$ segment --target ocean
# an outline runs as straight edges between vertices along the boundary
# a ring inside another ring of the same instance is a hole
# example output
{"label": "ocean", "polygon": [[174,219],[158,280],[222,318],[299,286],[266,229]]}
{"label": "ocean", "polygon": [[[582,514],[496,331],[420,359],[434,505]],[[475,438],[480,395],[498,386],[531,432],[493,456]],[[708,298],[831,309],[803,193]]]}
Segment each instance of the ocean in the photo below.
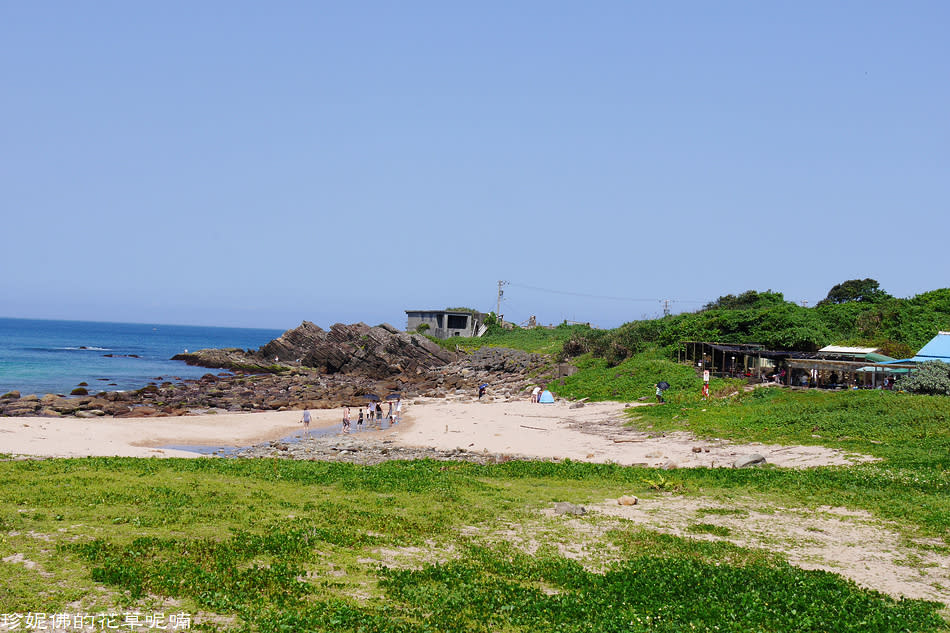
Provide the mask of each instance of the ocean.
{"label": "ocean", "polygon": [[15,390],[23,394],[68,394],[82,382],[87,382],[89,392],[139,389],[149,383],[199,377],[207,373],[221,371],[189,366],[183,362],[170,360],[174,354],[206,348],[228,348],[256,349],[281,335],[281,330],[170,325],[0,318],[0,394]]}

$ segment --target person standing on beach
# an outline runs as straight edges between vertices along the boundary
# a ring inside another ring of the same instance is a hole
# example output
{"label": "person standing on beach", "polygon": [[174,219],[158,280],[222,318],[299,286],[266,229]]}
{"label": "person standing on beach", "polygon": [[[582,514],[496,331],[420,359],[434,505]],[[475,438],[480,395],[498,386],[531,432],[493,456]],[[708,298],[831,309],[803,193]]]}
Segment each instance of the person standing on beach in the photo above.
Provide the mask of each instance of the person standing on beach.
{"label": "person standing on beach", "polygon": [[358,412],[358,417],[357,424],[358,430],[362,430],[363,423],[364,419],[364,413],[362,408],[360,408]]}
{"label": "person standing on beach", "polygon": [[540,386],[536,386],[533,388],[532,393],[532,402],[534,403],[538,403],[541,390]]}
{"label": "person standing on beach", "polygon": [[350,425],[350,409],[348,405],[344,405],[343,410],[342,433],[346,434],[349,433]]}
{"label": "person standing on beach", "polygon": [[375,406],[376,420],[377,424],[381,427],[382,414],[382,410],[381,405],[378,401]]}
{"label": "person standing on beach", "polygon": [[401,417],[401,399],[397,399],[395,409],[393,420],[394,422],[398,422]]}
{"label": "person standing on beach", "polygon": [[309,408],[305,408],[302,415],[302,422],[304,426],[306,436],[310,436],[310,429],[311,415],[308,409]]}

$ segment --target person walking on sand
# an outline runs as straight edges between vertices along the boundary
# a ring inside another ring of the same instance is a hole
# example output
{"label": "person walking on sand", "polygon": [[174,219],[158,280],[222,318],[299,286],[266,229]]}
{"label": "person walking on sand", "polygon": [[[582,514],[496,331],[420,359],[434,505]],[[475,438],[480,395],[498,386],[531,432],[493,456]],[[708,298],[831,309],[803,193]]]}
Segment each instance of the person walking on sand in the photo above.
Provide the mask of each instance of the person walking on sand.
{"label": "person walking on sand", "polygon": [[343,409],[342,434],[348,434],[350,429],[350,409],[348,405],[344,405]]}
{"label": "person walking on sand", "polygon": [[358,430],[362,430],[364,418],[364,413],[362,408],[360,408],[358,412],[357,429]]}
{"label": "person walking on sand", "polygon": [[305,408],[302,415],[302,422],[304,426],[305,434],[306,436],[310,436],[310,430],[311,414],[307,408]]}

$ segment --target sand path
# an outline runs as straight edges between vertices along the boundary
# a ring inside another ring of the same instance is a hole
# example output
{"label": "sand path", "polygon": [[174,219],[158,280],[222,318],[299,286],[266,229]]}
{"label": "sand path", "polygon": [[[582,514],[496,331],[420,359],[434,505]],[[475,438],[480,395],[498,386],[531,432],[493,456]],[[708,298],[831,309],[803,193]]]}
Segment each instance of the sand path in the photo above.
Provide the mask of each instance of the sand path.
{"label": "sand path", "polygon": [[[801,467],[854,463],[865,458],[818,446],[738,445],[721,440],[697,440],[687,433],[673,433],[657,438],[624,426],[624,403],[589,403],[575,409],[567,401],[543,405],[522,401],[479,402],[468,400],[418,399],[404,405],[404,422],[391,430],[369,432],[385,434],[397,444],[451,450],[456,448],[525,457],[660,466],[674,464],[678,467],[729,466],[740,456],[759,453],[776,466]],[[248,413],[222,413],[160,418],[91,419],[26,417],[0,418],[0,453],[52,457],[115,456],[150,457],[197,457],[197,452],[180,449],[197,445],[238,447],[286,437],[302,430],[300,411]],[[313,428],[334,427],[342,417],[340,409],[313,411]]]}

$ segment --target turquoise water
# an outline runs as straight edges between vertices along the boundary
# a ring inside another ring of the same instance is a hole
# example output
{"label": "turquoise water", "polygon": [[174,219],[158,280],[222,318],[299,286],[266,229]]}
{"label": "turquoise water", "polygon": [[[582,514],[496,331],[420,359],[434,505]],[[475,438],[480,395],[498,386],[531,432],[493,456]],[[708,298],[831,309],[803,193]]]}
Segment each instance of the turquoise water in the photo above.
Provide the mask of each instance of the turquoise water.
{"label": "turquoise water", "polygon": [[52,393],[67,394],[81,382],[87,382],[89,392],[138,389],[150,382],[198,377],[219,371],[189,366],[180,361],[170,361],[171,357],[186,350],[233,347],[245,349],[256,349],[283,334],[282,330],[213,327],[0,318],[0,394],[17,389],[22,395]]}

